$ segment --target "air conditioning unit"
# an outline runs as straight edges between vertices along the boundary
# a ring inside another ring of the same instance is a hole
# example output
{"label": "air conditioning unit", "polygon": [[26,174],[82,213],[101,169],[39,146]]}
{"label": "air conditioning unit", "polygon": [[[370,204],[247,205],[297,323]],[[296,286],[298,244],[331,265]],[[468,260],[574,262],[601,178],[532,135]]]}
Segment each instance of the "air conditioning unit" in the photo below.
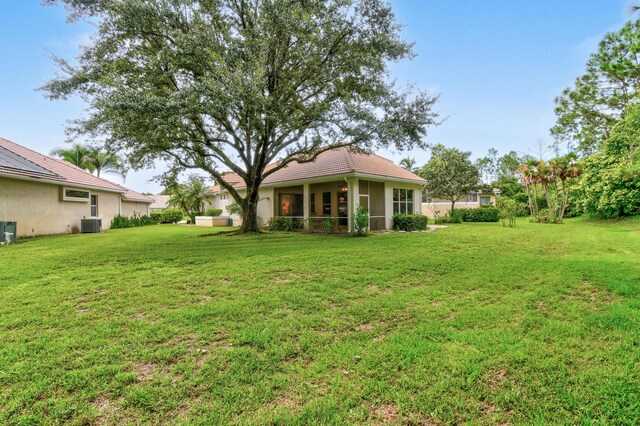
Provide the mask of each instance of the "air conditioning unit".
{"label": "air conditioning unit", "polygon": [[81,219],[81,233],[100,233],[102,230],[102,219],[98,218],[90,218],[88,219]]}
{"label": "air conditioning unit", "polygon": [[10,236],[10,242],[15,244],[17,237],[17,222],[0,221],[0,242],[5,242],[5,233],[9,233],[13,235]]}

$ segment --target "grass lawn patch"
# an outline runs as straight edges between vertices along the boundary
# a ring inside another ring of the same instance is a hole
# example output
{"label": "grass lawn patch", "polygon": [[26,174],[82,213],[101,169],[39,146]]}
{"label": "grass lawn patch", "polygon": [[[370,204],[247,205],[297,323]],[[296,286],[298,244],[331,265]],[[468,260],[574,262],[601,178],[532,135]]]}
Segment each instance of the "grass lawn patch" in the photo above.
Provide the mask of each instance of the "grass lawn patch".
{"label": "grass lawn patch", "polygon": [[196,227],[165,225],[108,231],[102,234],[38,238],[0,249],[0,423],[31,424],[70,423],[328,424],[567,423],[638,424],[640,414],[640,221],[602,222],[573,219],[562,225],[538,225],[521,220],[513,230],[494,223],[466,223],[427,233],[391,233],[363,238],[287,233],[199,238],[212,231]]}

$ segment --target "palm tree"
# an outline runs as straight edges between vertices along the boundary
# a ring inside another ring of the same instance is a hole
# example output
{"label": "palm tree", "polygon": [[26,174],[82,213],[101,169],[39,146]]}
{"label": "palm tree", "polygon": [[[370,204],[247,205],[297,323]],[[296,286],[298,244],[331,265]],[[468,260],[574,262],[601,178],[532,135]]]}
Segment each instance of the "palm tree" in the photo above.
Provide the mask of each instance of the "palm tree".
{"label": "palm tree", "polygon": [[[519,165],[517,170],[521,177],[521,182],[525,187],[528,196],[530,207],[530,211],[533,217],[538,216],[537,189],[537,185],[539,181],[538,165],[538,161],[534,160],[529,160]],[[531,194],[531,189],[533,189],[534,195],[533,200]]]}
{"label": "palm tree", "polygon": [[61,148],[57,148],[50,151],[50,155],[57,157],[87,171],[92,172],[95,170],[95,166],[88,161],[91,151],[89,147],[78,144],[74,144],[70,149]]}
{"label": "palm tree", "polygon": [[195,214],[203,212],[208,199],[213,194],[200,176],[191,176],[186,184],[176,184],[170,191],[171,198],[168,203],[170,207],[182,209],[194,222]]}
{"label": "palm tree", "polygon": [[87,160],[94,168],[94,169],[98,178],[102,172],[117,174],[124,178],[126,174],[124,163],[120,157],[114,153],[98,150],[100,149],[92,149],[89,153]]}
{"label": "palm tree", "polygon": [[411,158],[408,156],[399,161],[399,165],[405,169],[412,172],[416,162],[415,159]]}
{"label": "palm tree", "polygon": [[208,186],[201,180],[194,179],[188,184],[186,189],[187,195],[189,202],[190,207],[192,211],[200,213],[204,211],[208,198],[212,193]]}

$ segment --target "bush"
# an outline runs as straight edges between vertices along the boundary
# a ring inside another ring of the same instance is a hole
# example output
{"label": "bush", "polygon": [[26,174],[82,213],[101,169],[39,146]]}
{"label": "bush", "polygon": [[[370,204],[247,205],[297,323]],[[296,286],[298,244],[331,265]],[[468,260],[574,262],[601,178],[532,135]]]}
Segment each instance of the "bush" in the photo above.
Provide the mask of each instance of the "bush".
{"label": "bush", "polygon": [[220,216],[222,213],[222,209],[207,209],[204,215],[207,216]]}
{"label": "bush", "polygon": [[309,227],[309,231],[320,231],[328,233],[333,233],[338,232],[338,221],[337,217],[331,216],[327,216],[323,217],[312,217],[308,219]]}
{"label": "bush", "polygon": [[161,211],[151,211],[150,216],[154,221],[156,223],[162,223],[163,219],[163,212]]}
{"label": "bush", "polygon": [[455,210],[460,216],[463,222],[498,222],[500,218],[499,211],[495,207],[491,206],[485,207],[476,208],[472,209],[457,209]]}
{"label": "bush", "polygon": [[184,216],[182,210],[178,209],[166,209],[162,211],[162,223],[176,223],[182,220]]}
{"label": "bush", "polygon": [[301,223],[300,219],[287,216],[279,216],[270,218],[267,228],[272,231],[283,231],[287,232],[296,231],[301,228]]}
{"label": "bush", "polygon": [[395,230],[404,231],[416,231],[425,230],[427,227],[428,218],[424,215],[418,214],[394,214],[393,219],[393,226]]}
{"label": "bush", "polygon": [[112,229],[120,229],[127,228],[145,226],[158,224],[156,220],[149,216],[131,217],[130,218],[122,215],[118,215],[113,218],[111,226]]}
{"label": "bush", "polygon": [[352,232],[354,236],[367,236],[369,229],[369,214],[362,206],[358,205],[353,220],[352,228]]}

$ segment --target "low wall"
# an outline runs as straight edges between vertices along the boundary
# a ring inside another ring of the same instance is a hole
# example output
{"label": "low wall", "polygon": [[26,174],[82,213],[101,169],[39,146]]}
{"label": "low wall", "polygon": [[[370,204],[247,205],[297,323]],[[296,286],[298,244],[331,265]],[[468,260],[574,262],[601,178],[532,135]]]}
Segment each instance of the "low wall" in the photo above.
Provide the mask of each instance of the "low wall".
{"label": "low wall", "polygon": [[223,227],[228,226],[229,217],[225,216],[195,216],[195,226],[206,226],[210,227],[214,226]]}

